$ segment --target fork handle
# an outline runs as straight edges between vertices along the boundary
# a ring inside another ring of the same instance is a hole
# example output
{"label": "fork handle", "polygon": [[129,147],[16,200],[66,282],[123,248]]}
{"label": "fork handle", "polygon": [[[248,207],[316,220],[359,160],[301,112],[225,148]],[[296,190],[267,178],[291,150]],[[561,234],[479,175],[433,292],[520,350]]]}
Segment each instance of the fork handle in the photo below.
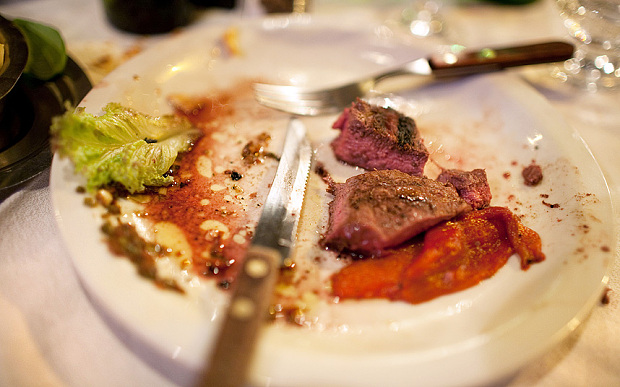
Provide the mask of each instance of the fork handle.
{"label": "fork handle", "polygon": [[574,46],[566,42],[556,41],[543,43],[494,49],[488,48],[475,51],[467,51],[456,54],[433,55],[428,60],[434,77],[441,78],[468,75],[501,70],[506,68],[518,66],[562,61],[572,58]]}

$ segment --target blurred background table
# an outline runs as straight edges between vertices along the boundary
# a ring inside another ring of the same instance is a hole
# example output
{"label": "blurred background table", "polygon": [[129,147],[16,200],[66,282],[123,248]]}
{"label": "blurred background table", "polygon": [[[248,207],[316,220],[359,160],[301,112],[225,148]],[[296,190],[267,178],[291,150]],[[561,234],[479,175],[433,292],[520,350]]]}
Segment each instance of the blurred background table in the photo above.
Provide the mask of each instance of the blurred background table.
{"label": "blurred background table", "polygon": [[[148,354],[139,354],[129,338],[118,335],[90,303],[75,274],[57,228],[49,195],[49,170],[13,190],[0,191],[0,339],[0,386],[170,386],[175,385],[161,372],[149,365]],[[500,383],[509,386],[605,386],[620,385],[620,330],[619,295],[620,265],[617,259],[610,273],[608,302],[597,305],[585,322],[547,354],[519,372],[514,378]],[[161,35],[147,37],[120,32],[109,25],[105,18],[101,0],[0,0],[0,13],[8,18],[23,17],[55,26],[64,37],[70,56],[83,67],[94,85],[120,64],[167,36]],[[475,47],[549,38],[567,38],[553,0],[539,0],[522,6],[505,6],[489,2],[444,0],[442,12],[447,28],[444,39]],[[523,80],[535,86],[582,136],[597,159],[608,181],[613,200],[617,208],[620,189],[620,94],[607,92],[595,94],[555,87],[543,81],[546,74],[522,69]],[[407,5],[407,1],[353,0],[315,0],[310,11],[316,14],[339,14],[364,22],[380,22],[393,18],[395,11]],[[186,28],[199,28],[203,24],[229,23],[240,18],[257,16],[260,12],[259,1],[246,0],[245,9],[203,9]]]}

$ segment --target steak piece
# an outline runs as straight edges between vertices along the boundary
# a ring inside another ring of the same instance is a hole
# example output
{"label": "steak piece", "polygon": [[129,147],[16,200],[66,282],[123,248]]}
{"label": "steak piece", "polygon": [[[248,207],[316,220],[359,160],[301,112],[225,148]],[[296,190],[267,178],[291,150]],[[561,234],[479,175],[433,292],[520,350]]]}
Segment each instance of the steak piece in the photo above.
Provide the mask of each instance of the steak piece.
{"label": "steak piece", "polygon": [[429,154],[418,131],[414,120],[391,108],[385,108],[370,104],[358,98],[350,107],[345,109],[333,125],[333,129],[340,129],[341,133],[331,144],[336,157],[343,162],[370,170],[378,170],[395,169],[416,176],[422,176],[424,167],[428,159]]}
{"label": "steak piece", "polygon": [[443,183],[424,177],[413,176],[396,170],[382,170],[369,172],[349,178],[345,183],[336,183],[333,190],[334,198],[329,207],[329,220],[328,229],[322,242],[325,246],[338,250],[348,250],[365,254],[379,254],[383,249],[400,244],[423,232],[442,221],[450,219],[457,215],[472,210],[471,206],[462,199],[452,185]]}
{"label": "steak piece", "polygon": [[475,209],[481,209],[489,206],[492,196],[485,170],[481,169],[475,169],[471,171],[464,171],[456,169],[445,170],[437,177],[437,181],[444,183],[449,183],[454,186],[461,197]]}

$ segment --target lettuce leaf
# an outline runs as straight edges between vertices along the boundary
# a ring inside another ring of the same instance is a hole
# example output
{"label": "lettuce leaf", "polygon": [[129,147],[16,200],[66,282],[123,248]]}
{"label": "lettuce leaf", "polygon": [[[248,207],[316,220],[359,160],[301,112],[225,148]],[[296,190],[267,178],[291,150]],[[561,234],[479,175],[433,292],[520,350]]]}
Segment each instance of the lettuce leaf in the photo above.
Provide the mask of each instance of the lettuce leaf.
{"label": "lettuce leaf", "polygon": [[200,135],[200,131],[194,128],[188,120],[172,115],[154,117],[145,115],[115,103],[110,103],[103,109],[104,115],[95,116],[85,112],[83,108],[79,108],[54,118],[51,129],[53,147],[61,157],[67,157],[73,162],[76,172],[86,176],[88,190],[115,183],[121,183],[130,193],[143,192],[146,186],[159,186],[168,185],[173,182],[173,178],[166,175],[179,153],[189,150],[192,144]]}

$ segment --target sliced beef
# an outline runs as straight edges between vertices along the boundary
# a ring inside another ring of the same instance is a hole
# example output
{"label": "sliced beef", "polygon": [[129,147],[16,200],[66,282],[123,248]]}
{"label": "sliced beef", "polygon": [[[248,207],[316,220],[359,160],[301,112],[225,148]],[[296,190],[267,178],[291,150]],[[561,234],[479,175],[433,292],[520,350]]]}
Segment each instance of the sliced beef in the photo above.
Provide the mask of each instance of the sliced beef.
{"label": "sliced beef", "polygon": [[338,250],[348,250],[366,254],[377,254],[384,249],[404,242],[444,220],[449,219],[461,213],[471,210],[471,206],[462,199],[452,185],[443,183],[424,177],[413,176],[396,170],[382,170],[369,172],[349,178],[345,183],[337,183],[334,187],[334,198],[329,207],[329,226],[323,240],[325,246]]}
{"label": "sliced beef", "polygon": [[443,183],[449,183],[453,185],[461,197],[475,209],[479,209],[488,207],[491,201],[492,197],[485,170],[481,169],[475,169],[471,171],[466,171],[455,169],[449,169],[442,172],[436,179]]}
{"label": "sliced beef", "polygon": [[341,161],[370,170],[378,170],[395,169],[416,176],[422,176],[424,167],[428,159],[429,154],[418,131],[414,120],[391,108],[385,108],[370,104],[359,99],[346,109],[332,126],[342,131],[331,145],[336,156]]}

